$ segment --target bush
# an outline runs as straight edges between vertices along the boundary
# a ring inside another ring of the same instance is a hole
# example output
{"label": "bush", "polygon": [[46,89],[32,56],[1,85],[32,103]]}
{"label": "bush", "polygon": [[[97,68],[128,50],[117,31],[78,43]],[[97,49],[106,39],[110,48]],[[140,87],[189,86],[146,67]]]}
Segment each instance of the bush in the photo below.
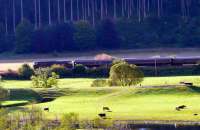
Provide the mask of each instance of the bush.
{"label": "bush", "polygon": [[33,74],[34,74],[34,70],[27,64],[23,64],[18,70],[18,75],[19,73],[20,78],[25,79],[30,79]]}
{"label": "bush", "polygon": [[143,74],[141,70],[140,69],[139,70],[137,66],[128,64],[128,63],[122,61],[118,63],[113,65],[110,70],[109,82],[113,83],[111,84],[116,84],[118,86],[128,86],[135,85],[141,82],[142,82],[143,78]]}
{"label": "bush", "polygon": [[20,78],[18,73],[17,72],[10,69],[8,71],[2,74],[1,75],[2,79],[12,80],[17,79],[19,79]]}
{"label": "bush", "polygon": [[74,113],[68,113],[70,114],[66,114],[62,117],[61,122],[61,128],[63,128],[69,130],[77,130],[75,129],[79,128],[79,118],[78,114]]}
{"label": "bush", "polygon": [[[156,76],[181,76],[185,75],[183,76],[195,75],[199,75],[200,73],[200,69],[199,69],[200,67],[198,66],[174,66],[164,67],[160,66],[162,67],[157,67],[157,73],[158,75]],[[145,76],[155,76],[155,68],[153,67],[141,67],[141,69],[144,73]]]}
{"label": "bush", "polygon": [[[5,99],[8,95],[8,91],[0,86],[0,109],[1,107],[1,101]],[[0,78],[0,84],[2,81],[1,76]]]}
{"label": "bush", "polygon": [[58,81],[59,75],[58,75],[54,72],[50,72],[52,71],[48,68],[40,68],[35,71],[35,75],[31,77],[33,87],[40,88],[48,88],[57,87],[58,85]]}
{"label": "bush", "polygon": [[103,67],[96,67],[98,68],[94,67],[96,68],[91,68],[87,69],[87,74],[91,77],[108,77],[109,75],[109,68]]}
{"label": "bush", "polygon": [[73,70],[73,73],[77,76],[82,76],[86,74],[86,67],[85,66],[81,64],[77,64],[77,66],[76,64]]}
{"label": "bush", "polygon": [[94,128],[105,128],[105,129],[110,127],[111,129],[113,125],[113,121],[110,119],[106,119],[106,120],[99,118],[95,118],[94,121]]}
{"label": "bush", "polygon": [[97,79],[93,81],[91,85],[91,87],[103,87],[107,86],[107,81],[104,79]]}
{"label": "bush", "polygon": [[72,71],[69,69],[61,65],[52,65],[51,67],[51,71],[54,72],[60,76],[60,78],[68,77],[72,76]]}

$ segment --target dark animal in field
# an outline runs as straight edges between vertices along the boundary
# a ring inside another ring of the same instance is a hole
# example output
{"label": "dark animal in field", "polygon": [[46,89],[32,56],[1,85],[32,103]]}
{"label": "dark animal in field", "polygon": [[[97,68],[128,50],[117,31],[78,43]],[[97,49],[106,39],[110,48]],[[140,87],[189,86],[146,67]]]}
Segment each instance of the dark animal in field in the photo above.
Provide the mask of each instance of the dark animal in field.
{"label": "dark animal in field", "polygon": [[196,114],[192,114],[195,116],[199,115],[195,113]]}
{"label": "dark animal in field", "polygon": [[177,109],[175,110],[179,111],[186,108],[188,106],[182,105],[175,108]]}
{"label": "dark animal in field", "polygon": [[174,108],[178,111],[180,111],[180,109],[178,107]]}
{"label": "dark animal in field", "polygon": [[103,107],[103,111],[110,111],[110,108],[108,107]]}
{"label": "dark animal in field", "polygon": [[45,110],[43,111],[45,111],[49,112],[49,108],[47,107],[43,109]]}
{"label": "dark animal in field", "polygon": [[98,114],[99,116],[100,117],[104,119],[106,118],[106,114],[104,113],[100,113]]}

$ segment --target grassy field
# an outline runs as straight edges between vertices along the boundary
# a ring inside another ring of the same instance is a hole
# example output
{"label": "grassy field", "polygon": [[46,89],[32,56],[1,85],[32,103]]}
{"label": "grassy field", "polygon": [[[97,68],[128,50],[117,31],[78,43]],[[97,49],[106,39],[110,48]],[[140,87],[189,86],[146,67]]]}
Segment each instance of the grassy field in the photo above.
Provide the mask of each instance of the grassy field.
{"label": "grassy field", "polygon": [[[31,81],[5,81],[1,84],[6,88],[10,88],[11,98],[7,101],[3,103],[7,105],[14,103],[29,102],[35,100],[40,101],[42,97],[40,96],[51,96],[56,98],[55,100],[50,102],[42,103],[35,104],[35,106],[43,108],[48,106],[51,112],[45,112],[46,116],[49,117],[58,116],[58,117],[64,113],[74,112],[78,113],[81,119],[94,119],[99,113],[103,112],[102,109],[103,106],[107,106],[113,111],[107,114],[112,119],[128,120],[126,119],[135,120],[200,120],[200,92],[200,88],[196,87],[192,87],[190,88],[181,86],[177,86],[180,81],[189,81],[193,82],[195,86],[200,86],[200,76],[191,76],[187,77],[154,77],[145,78],[141,85],[147,87],[147,88],[133,87],[98,87],[100,88],[90,87],[91,82],[95,79],[85,79],[81,78],[75,79],[61,79],[59,83],[59,89],[31,89]],[[14,112],[27,109],[33,105],[27,105],[25,106],[21,106],[13,107],[9,108],[10,112]],[[175,107],[180,105],[186,105],[187,109],[180,111],[176,111]],[[164,87],[148,88],[150,86],[164,86]],[[199,114],[199,116],[193,116],[194,112],[195,113]],[[167,85],[174,85],[174,87],[166,87]]]}

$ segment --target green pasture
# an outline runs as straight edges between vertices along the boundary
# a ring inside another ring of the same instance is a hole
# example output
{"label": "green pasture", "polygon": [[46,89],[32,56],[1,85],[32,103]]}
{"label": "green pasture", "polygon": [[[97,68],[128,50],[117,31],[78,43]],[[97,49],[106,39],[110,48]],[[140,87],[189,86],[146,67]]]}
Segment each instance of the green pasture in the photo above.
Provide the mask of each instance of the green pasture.
{"label": "green pasture", "polygon": [[[94,79],[81,78],[73,79],[60,79],[59,88],[47,89],[35,89],[31,88],[31,81],[4,81],[2,84],[4,87],[10,89],[10,99],[4,102],[4,104],[25,102],[30,102],[30,104],[22,106],[13,107],[9,107],[10,112],[15,112],[28,109],[32,106],[31,102],[34,103],[34,106],[42,108],[49,106],[50,112],[45,112],[46,116],[50,118],[56,116],[60,117],[63,113],[67,113],[72,112],[78,113],[81,119],[92,119],[96,118],[98,114],[103,112],[102,107],[105,106],[109,107],[113,111],[107,113],[107,116],[113,119],[128,120],[126,119],[134,120],[179,120],[200,120],[200,88],[197,86],[200,86],[200,76],[190,76],[186,77],[182,76],[183,77],[149,77],[145,78],[141,85],[146,87],[140,89],[140,85],[136,87],[100,87],[96,88],[94,87],[90,87],[90,85]],[[184,81],[193,82],[196,87],[189,87],[179,86],[179,81]],[[42,100],[42,97],[53,97],[56,99],[52,101],[44,103],[36,103]],[[176,111],[175,107],[180,105],[186,105],[188,108],[181,111]],[[159,87],[152,88],[148,86],[161,86]],[[198,116],[194,116],[195,113],[199,114]],[[170,85],[172,87],[166,87]]]}

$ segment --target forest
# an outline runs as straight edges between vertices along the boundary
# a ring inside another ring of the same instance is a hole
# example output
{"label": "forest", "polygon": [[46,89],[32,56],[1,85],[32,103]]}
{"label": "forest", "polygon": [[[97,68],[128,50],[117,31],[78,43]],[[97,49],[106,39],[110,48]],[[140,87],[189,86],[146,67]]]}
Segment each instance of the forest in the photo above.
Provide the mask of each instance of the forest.
{"label": "forest", "polygon": [[199,47],[200,37],[200,22],[199,18],[200,14],[200,0],[0,0],[0,51],[14,51],[18,53],[24,53],[33,52],[42,53],[56,51],[87,50],[96,48],[97,49],[131,48],[140,48],[173,47]]}

